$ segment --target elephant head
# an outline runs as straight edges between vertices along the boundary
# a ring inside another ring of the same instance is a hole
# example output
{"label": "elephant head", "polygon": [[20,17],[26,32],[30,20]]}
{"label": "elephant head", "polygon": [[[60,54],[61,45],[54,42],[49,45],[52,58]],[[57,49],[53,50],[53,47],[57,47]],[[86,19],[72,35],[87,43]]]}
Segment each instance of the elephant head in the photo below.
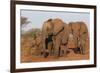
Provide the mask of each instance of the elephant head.
{"label": "elephant head", "polygon": [[88,33],[88,29],[85,23],[83,22],[70,22],[69,24],[70,28],[69,26],[70,30],[70,33],[72,33],[74,37],[74,41],[77,48],[78,47],[82,50],[80,50],[82,54],[84,54],[86,50],[86,45],[88,41],[86,41],[89,36]]}
{"label": "elephant head", "polygon": [[45,21],[42,28],[42,32],[44,37],[47,38],[49,34],[50,36],[53,32],[53,28],[52,19],[48,19],[50,20]]}

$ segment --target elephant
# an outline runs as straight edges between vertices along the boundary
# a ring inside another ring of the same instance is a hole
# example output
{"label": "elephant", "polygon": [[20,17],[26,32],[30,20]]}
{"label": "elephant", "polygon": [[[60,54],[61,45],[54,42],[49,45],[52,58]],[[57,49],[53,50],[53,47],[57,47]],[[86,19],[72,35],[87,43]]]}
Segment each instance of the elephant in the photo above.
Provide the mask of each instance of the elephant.
{"label": "elephant", "polygon": [[53,20],[51,19],[47,19],[49,20],[45,21],[42,27],[42,38],[43,36],[42,41],[44,54],[44,57],[47,57],[49,54],[49,49],[51,49],[52,51],[53,45],[53,40],[52,39],[53,35],[53,31],[52,28],[53,30],[53,25],[51,21]]}
{"label": "elephant", "polygon": [[[87,41],[89,44],[89,40],[88,29],[85,23],[83,22],[71,22],[67,24],[60,19],[58,18],[54,18],[56,19],[49,19],[45,21],[42,28],[43,42],[44,55],[46,58],[49,54],[51,50],[51,54],[52,53],[58,57],[60,57],[63,53],[67,52],[65,53],[69,52],[67,50],[69,49],[68,45],[69,47],[69,42],[74,43],[74,48],[76,49],[73,49],[75,53],[79,53],[84,54],[86,53],[86,47]],[[74,40],[73,41],[69,41],[70,37],[72,39],[70,40]],[[72,45],[71,46],[72,48]]]}
{"label": "elephant", "polygon": [[42,41],[42,33],[38,33],[38,35],[37,33],[34,39],[33,37],[33,41],[31,46],[30,47],[30,53],[31,55],[35,55],[40,56],[42,52],[42,43],[41,45]]}
{"label": "elephant", "polygon": [[76,49],[73,50],[77,53],[78,52],[82,54],[85,54],[86,52],[86,46],[87,42],[89,42],[88,38],[89,40],[88,29],[85,23],[83,22],[71,22],[69,23],[70,33],[72,33],[74,37],[74,41],[76,46]]}
{"label": "elephant", "polygon": [[61,45],[63,45],[67,43],[68,39],[67,35],[68,37],[68,25],[61,20],[62,19],[56,18],[54,19],[48,19],[48,20],[44,22],[42,29],[43,37],[43,48],[47,56],[48,54],[46,53],[50,52],[48,50],[48,44],[51,43],[52,43],[51,46],[53,47],[53,51],[56,56],[59,57],[60,55]]}

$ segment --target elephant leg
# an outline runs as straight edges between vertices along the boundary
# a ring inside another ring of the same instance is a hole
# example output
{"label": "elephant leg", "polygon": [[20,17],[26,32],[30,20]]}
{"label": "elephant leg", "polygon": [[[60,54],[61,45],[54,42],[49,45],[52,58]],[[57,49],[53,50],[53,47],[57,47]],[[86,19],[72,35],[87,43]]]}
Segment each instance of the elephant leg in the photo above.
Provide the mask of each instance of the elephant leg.
{"label": "elephant leg", "polygon": [[58,52],[57,56],[60,57],[61,55],[61,46],[60,42],[61,44],[60,38],[57,45],[58,51]]}
{"label": "elephant leg", "polygon": [[55,50],[56,48],[56,54],[58,58],[60,55],[61,48],[60,45],[60,39],[56,39]]}
{"label": "elephant leg", "polygon": [[53,41],[52,52],[54,56],[56,53],[56,37],[54,35],[52,38]]}
{"label": "elephant leg", "polygon": [[44,55],[45,59],[49,54],[48,45],[49,41],[48,43],[48,38],[46,38],[45,41],[45,48]]}
{"label": "elephant leg", "polygon": [[70,53],[70,49],[68,48],[68,44],[66,44],[65,49],[65,55],[68,55]]}
{"label": "elephant leg", "polygon": [[51,51],[51,55],[54,55],[54,47],[52,42]]}
{"label": "elephant leg", "polygon": [[58,57],[62,56],[61,55],[61,47],[59,45],[58,53]]}
{"label": "elephant leg", "polygon": [[48,43],[48,49],[51,56],[53,52],[53,45],[52,41]]}
{"label": "elephant leg", "polygon": [[59,35],[53,36],[53,43],[54,55],[57,57],[59,57],[61,52],[61,46],[60,48],[61,45],[62,33],[57,34]]}
{"label": "elephant leg", "polygon": [[66,46],[65,45],[61,45],[60,48],[60,56],[61,56],[65,55],[66,51]]}
{"label": "elephant leg", "polygon": [[83,54],[83,56],[86,52],[86,46],[85,48],[86,42],[83,40],[81,40],[81,46],[80,44],[81,50],[81,54]]}
{"label": "elephant leg", "polygon": [[81,54],[81,49],[82,47],[80,45],[80,41],[77,37],[77,41],[76,52],[77,54]]}
{"label": "elephant leg", "polygon": [[81,52],[84,56],[85,52],[85,44],[83,44],[81,48]]}

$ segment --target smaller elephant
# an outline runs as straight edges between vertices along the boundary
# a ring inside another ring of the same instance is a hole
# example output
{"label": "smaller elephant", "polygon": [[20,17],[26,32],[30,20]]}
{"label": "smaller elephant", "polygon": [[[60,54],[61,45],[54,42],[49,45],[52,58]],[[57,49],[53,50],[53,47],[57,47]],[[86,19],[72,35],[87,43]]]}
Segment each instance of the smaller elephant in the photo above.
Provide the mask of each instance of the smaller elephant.
{"label": "smaller elephant", "polygon": [[76,46],[76,49],[74,49],[74,52],[77,53],[85,54],[87,49],[86,48],[87,40],[89,36],[88,33],[88,29],[85,23],[83,22],[71,22],[69,23],[70,27],[70,31],[74,37],[74,41]]}
{"label": "smaller elephant", "polygon": [[41,43],[42,43],[42,33],[38,33],[38,35],[37,33],[34,39],[33,37],[33,40],[31,41],[33,41],[31,46],[30,47],[30,54],[33,55],[41,56],[42,49],[43,47]]}

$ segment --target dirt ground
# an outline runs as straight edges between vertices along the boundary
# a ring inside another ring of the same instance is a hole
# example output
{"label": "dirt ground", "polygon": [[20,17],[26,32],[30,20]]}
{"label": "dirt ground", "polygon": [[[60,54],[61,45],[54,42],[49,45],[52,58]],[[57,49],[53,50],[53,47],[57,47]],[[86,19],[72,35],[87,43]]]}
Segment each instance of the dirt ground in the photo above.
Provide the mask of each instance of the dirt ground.
{"label": "dirt ground", "polygon": [[[73,53],[75,52],[71,49],[68,50],[71,52],[60,57],[53,56],[49,56],[46,58],[44,58],[44,57],[40,55],[41,56],[32,55],[31,53],[32,49],[31,51],[29,47],[32,45],[32,41],[35,41],[31,38],[24,38],[22,39],[21,40],[21,55],[20,53],[21,59],[21,63],[25,63],[34,62],[39,62],[52,61],[65,61],[78,60],[88,60],[89,58],[89,42],[88,41],[90,40],[87,40],[86,49],[86,54],[82,55],[83,54],[79,54]],[[73,47],[74,46],[73,43],[74,42],[70,43],[69,47],[70,46]],[[36,52],[35,53],[39,54],[37,53],[39,50]]]}
{"label": "dirt ground", "polygon": [[64,55],[60,57],[53,56],[49,56],[46,58],[45,58],[42,56],[33,56],[28,54],[26,55],[21,55],[21,61],[22,63],[29,62],[39,62],[52,61],[67,61],[71,60],[69,61],[74,60],[88,60],[89,58],[89,52],[88,52],[85,54],[84,55],[80,54],[76,54],[72,51],[70,51],[70,53],[66,55]]}

